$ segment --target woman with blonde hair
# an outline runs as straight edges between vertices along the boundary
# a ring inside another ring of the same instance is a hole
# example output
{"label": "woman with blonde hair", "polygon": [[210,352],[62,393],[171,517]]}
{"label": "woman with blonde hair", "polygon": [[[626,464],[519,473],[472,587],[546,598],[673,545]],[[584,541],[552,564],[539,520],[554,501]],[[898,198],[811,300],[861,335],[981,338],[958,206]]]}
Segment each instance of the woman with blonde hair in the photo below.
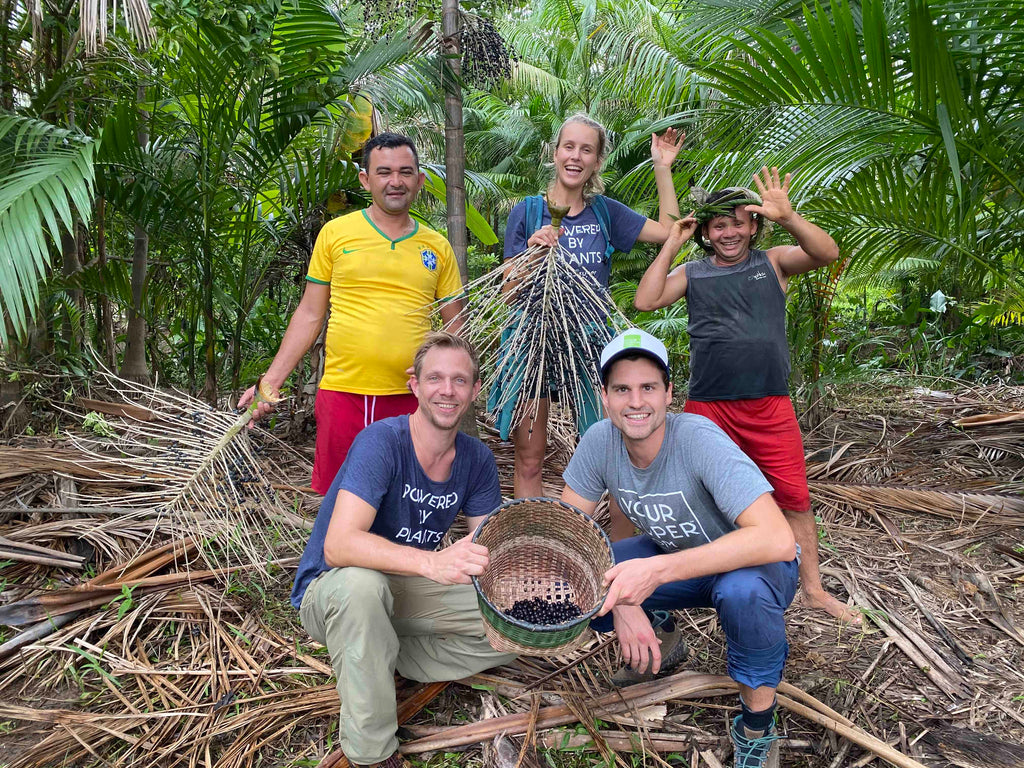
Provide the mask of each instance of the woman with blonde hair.
{"label": "woman with blonde hair", "polygon": [[[509,259],[534,246],[560,246],[570,265],[591,277],[600,290],[606,292],[608,288],[612,252],[629,252],[638,241],[661,244],[667,239],[672,222],[680,215],[670,168],[686,136],[669,127],[661,136],[652,134],[651,153],[659,199],[659,220],[654,221],[622,204],[603,195],[604,187],[600,172],[609,151],[607,132],[601,124],[584,114],[577,114],[566,119],[557,132],[552,159],[554,177],[547,189],[547,201],[570,209],[558,231],[552,226],[550,214],[542,196],[527,198],[515,206],[509,216],[505,234],[504,258]],[[526,418],[511,431],[515,450],[514,473],[514,493],[517,498],[543,495],[541,474],[546,445],[549,393],[540,391],[538,401],[525,407]],[[580,434],[601,417],[598,396],[592,392],[591,407],[577,406],[577,427]],[[506,423],[502,437],[508,438]]]}

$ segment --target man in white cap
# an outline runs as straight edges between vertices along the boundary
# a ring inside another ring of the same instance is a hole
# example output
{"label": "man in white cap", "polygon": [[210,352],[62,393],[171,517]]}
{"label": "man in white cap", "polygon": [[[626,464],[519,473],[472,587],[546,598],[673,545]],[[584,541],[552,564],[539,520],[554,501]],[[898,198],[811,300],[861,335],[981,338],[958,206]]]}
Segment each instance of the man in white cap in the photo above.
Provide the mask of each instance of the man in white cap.
{"label": "man in white cap", "polygon": [[670,668],[686,658],[677,631],[653,630],[650,616],[655,611],[702,607],[715,607],[727,639],[727,673],[739,684],[742,711],[731,727],[737,768],[773,768],[778,765],[778,736],[774,722],[775,694],[788,652],[783,614],[797,590],[797,549],[792,532],[771,495],[772,487],[754,464],[715,423],[702,416],[667,412],[673,398],[666,349],[658,339],[639,329],[629,329],[607,344],[601,358],[602,400],[608,419],[593,426],[583,437],[563,475],[566,485],[561,498],[590,514],[606,491],[641,534],[614,542],[616,565],[604,574],[610,592],[592,628],[617,632],[624,660],[637,672],[652,675],[672,671],[663,664],[662,643],[673,647],[666,657]]}

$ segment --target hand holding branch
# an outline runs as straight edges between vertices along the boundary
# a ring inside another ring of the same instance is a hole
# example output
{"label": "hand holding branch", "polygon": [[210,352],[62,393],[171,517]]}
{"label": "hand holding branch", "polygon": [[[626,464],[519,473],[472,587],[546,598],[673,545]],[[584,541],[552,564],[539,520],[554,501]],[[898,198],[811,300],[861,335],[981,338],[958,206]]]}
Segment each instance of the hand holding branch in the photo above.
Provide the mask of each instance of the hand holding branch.
{"label": "hand holding branch", "polygon": [[562,231],[561,227],[556,230],[551,224],[542,227],[532,234],[527,241],[527,245],[531,247],[536,246],[556,247],[558,244],[558,239]]}
{"label": "hand holding branch", "polygon": [[250,429],[256,422],[274,410],[275,406],[282,398],[279,390],[269,385],[262,377],[257,383],[245,391],[238,400],[237,408],[249,410],[251,417],[247,425]]}

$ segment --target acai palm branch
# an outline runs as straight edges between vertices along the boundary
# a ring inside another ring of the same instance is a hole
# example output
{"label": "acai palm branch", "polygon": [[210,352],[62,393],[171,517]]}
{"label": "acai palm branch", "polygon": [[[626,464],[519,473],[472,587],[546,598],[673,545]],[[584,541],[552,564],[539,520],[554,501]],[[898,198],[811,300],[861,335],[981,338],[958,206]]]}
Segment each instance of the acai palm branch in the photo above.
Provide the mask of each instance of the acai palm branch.
{"label": "acai palm branch", "polygon": [[488,410],[495,418],[511,409],[511,428],[537,415],[537,398],[552,390],[559,390],[561,402],[575,412],[600,389],[598,363],[603,346],[615,332],[630,326],[628,319],[617,309],[606,291],[588,275],[570,262],[571,254],[561,247],[532,246],[499,268],[468,284],[463,295],[467,304],[457,317],[465,321],[461,332],[478,350],[484,365],[484,389],[490,393]]}

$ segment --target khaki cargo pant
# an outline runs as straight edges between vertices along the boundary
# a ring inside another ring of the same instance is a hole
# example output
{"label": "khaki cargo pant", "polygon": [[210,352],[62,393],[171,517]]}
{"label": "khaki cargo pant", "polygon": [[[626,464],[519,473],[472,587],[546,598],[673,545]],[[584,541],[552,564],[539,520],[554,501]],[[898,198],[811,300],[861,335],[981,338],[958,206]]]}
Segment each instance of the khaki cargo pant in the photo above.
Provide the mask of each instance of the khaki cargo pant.
{"label": "khaki cargo pant", "polygon": [[351,763],[365,765],[386,759],[398,748],[394,671],[414,681],[431,682],[457,679],[512,661],[516,656],[493,651],[486,638],[474,588],[470,585],[443,586],[423,577],[389,575],[355,566],[325,571],[310,584],[302,600],[300,612],[301,623],[313,639],[325,645],[329,651],[341,701],[340,724],[340,746]]}

